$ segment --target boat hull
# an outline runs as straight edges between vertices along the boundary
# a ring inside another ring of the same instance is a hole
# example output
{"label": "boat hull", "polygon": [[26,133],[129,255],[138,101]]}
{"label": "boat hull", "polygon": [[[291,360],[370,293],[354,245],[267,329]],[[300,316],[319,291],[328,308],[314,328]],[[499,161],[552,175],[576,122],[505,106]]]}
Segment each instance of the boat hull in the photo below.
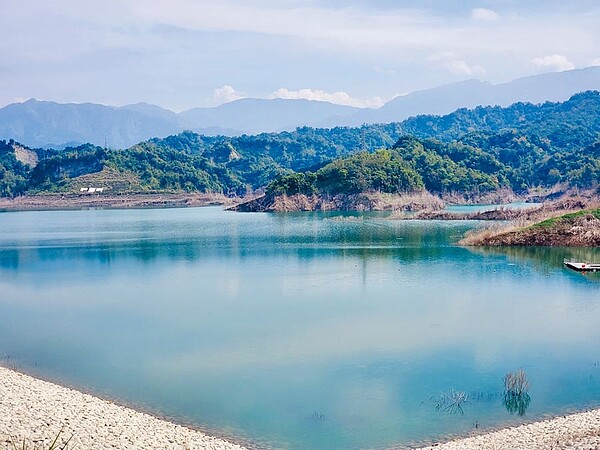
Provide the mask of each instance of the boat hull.
{"label": "boat hull", "polygon": [[564,261],[565,266],[573,270],[581,272],[593,272],[600,271],[600,264],[596,263],[592,263],[572,261]]}

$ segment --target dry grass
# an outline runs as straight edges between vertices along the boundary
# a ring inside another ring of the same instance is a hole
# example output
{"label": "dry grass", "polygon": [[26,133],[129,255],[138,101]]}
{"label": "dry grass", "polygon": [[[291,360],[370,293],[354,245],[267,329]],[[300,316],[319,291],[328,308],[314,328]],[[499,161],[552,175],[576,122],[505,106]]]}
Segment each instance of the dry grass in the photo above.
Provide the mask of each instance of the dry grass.
{"label": "dry grass", "polygon": [[516,413],[520,416],[524,415],[529,405],[531,400],[528,393],[530,385],[525,372],[522,368],[513,373],[507,373],[503,379],[505,389],[503,403],[505,407],[510,414]]}
{"label": "dry grass", "polygon": [[506,204],[518,200],[518,196],[509,188],[502,188],[495,191],[483,194],[445,193],[442,197],[443,201],[450,204]]}
{"label": "dry grass", "polygon": [[464,413],[463,405],[468,402],[468,397],[466,393],[461,391],[455,391],[453,390],[448,393],[441,394],[436,404],[436,409],[447,412],[454,415],[458,414],[463,415]]}
{"label": "dry grass", "polygon": [[529,390],[530,385],[525,372],[523,369],[519,369],[517,372],[511,372],[507,373],[503,379],[505,389],[505,393],[512,395],[521,395],[526,394]]}
{"label": "dry grass", "polygon": [[48,444],[43,441],[33,441],[23,438],[11,438],[7,442],[8,446],[0,447],[1,450],[68,450],[70,441],[72,440],[73,436],[67,439],[60,439],[64,429],[61,429],[55,437]]}
{"label": "dry grass", "polygon": [[473,246],[482,245],[483,242],[486,242],[493,237],[518,230],[520,226],[511,224],[499,224],[493,223],[481,229],[472,230],[468,231],[465,235],[459,242],[460,245]]}
{"label": "dry grass", "polygon": [[240,203],[231,209],[241,211],[268,212],[311,211],[393,211],[397,213],[417,211],[428,209],[433,210],[444,208],[444,202],[438,197],[427,192],[422,192],[393,194],[377,192],[369,192],[354,194],[330,196],[324,195],[315,195],[309,196],[298,194],[290,196],[284,195],[274,197],[264,196],[256,198],[246,203]]}
{"label": "dry grass", "polygon": [[528,228],[540,223],[551,220],[564,215],[582,211],[586,209],[592,209],[600,207],[600,201],[597,197],[575,196],[566,197],[550,202],[545,203],[538,208],[532,209],[521,210],[508,222],[499,224],[495,223],[493,225],[477,230],[468,233],[459,243],[468,246],[485,245],[493,239],[520,231],[527,230]]}
{"label": "dry grass", "polygon": [[138,175],[128,171],[119,171],[105,166],[102,171],[83,175],[68,180],[65,185],[63,191],[70,192],[79,193],[80,188],[91,187],[103,187],[112,194],[122,193],[143,192],[146,190],[141,187],[141,181]]}
{"label": "dry grass", "polygon": [[438,210],[444,208],[445,204],[441,198],[426,191],[396,194],[382,193],[368,193],[364,195],[371,200],[376,210],[382,210],[398,212],[411,212],[425,210]]}

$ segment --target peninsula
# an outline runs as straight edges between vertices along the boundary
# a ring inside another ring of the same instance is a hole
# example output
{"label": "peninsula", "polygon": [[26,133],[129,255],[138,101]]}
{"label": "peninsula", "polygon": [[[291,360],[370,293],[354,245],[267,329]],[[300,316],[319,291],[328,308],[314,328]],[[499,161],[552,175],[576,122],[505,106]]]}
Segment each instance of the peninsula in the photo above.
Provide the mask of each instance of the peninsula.
{"label": "peninsula", "polygon": [[521,227],[510,226],[508,230],[502,230],[495,231],[485,230],[463,239],[461,243],[467,245],[490,246],[549,246],[572,247],[600,247],[600,208],[594,208],[559,215]]}

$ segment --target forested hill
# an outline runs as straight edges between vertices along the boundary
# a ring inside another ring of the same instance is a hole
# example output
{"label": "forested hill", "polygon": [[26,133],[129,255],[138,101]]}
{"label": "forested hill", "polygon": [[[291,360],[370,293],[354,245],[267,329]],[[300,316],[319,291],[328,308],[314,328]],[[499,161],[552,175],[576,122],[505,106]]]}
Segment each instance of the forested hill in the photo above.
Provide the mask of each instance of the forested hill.
{"label": "forested hill", "polygon": [[[398,123],[326,129],[300,128],[295,131],[233,137],[209,137],[190,132],[144,142],[124,150],[113,150],[87,145],[57,151],[47,150],[29,150],[13,142],[0,142],[0,194],[4,196],[47,191],[74,192],[92,182],[115,192],[180,191],[219,192],[234,196],[265,187],[275,180],[271,188],[285,191],[285,177],[297,173],[314,174],[320,181],[310,189],[322,190],[324,184],[346,186],[321,177],[326,172],[329,176],[364,177],[368,180],[387,177],[385,190],[407,190],[423,186],[433,192],[483,192],[506,186],[520,192],[536,186],[549,186],[563,182],[573,185],[588,187],[597,185],[600,174],[600,93],[593,91],[576,95],[566,102],[535,105],[518,103],[507,108],[488,107],[457,111],[446,116],[421,116]],[[349,157],[354,154],[372,153],[380,149],[388,149],[389,154],[380,154],[376,157]],[[367,189],[379,189],[376,181],[374,185],[357,183]],[[399,174],[405,177],[403,184],[393,185]],[[358,166],[365,168],[364,172],[346,170]],[[379,171],[374,178],[370,171]]]}
{"label": "forested hill", "polygon": [[517,103],[509,107],[479,107],[471,110],[461,109],[444,116],[418,116],[399,123],[364,125],[360,127],[338,127],[329,129],[299,128],[292,132],[266,133],[236,137],[210,137],[187,132],[161,139],[153,139],[148,142],[159,147],[183,151],[193,154],[202,154],[212,158],[224,152],[224,148],[232,148],[239,154],[249,157],[269,156],[284,167],[300,170],[360,151],[371,151],[391,147],[401,136],[409,135],[421,138],[433,138],[447,142],[458,140],[477,146],[484,145],[483,141],[495,135],[506,137],[506,133],[527,136],[535,140],[543,139],[547,146],[560,150],[583,148],[593,144],[600,139],[600,92],[588,91],[574,96],[562,103],[546,103],[538,105],[526,103]]}
{"label": "forested hill", "polygon": [[402,133],[422,138],[434,138],[446,141],[458,139],[469,133],[490,134],[509,129],[528,135],[536,135],[548,138],[554,146],[562,148],[587,146],[597,141],[600,134],[600,93],[596,91],[587,91],[573,96],[567,101],[560,103],[547,102],[539,105],[527,103],[516,103],[508,107],[479,107],[472,109],[460,109],[450,114],[443,116],[422,115],[407,119],[398,126]]}
{"label": "forested hill", "polygon": [[575,151],[557,151],[537,139],[511,132],[506,132],[483,141],[481,147],[476,147],[457,141],[446,143],[432,139],[421,140],[410,136],[401,137],[393,148],[372,153],[360,152],[344,158],[337,159],[315,171],[285,174],[271,182],[267,188],[267,196],[318,195],[332,196],[374,191],[386,193],[398,193],[419,191],[424,188],[429,192],[439,195],[457,194],[474,199],[506,187],[520,194],[534,187],[550,187],[559,183],[564,183],[571,187],[597,188],[600,178],[600,143]]}

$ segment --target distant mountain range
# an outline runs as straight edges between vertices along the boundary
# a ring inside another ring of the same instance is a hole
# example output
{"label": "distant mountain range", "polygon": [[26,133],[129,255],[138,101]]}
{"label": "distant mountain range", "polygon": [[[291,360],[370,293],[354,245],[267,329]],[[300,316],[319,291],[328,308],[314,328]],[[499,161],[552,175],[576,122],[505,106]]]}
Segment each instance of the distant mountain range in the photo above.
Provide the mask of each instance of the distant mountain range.
{"label": "distant mountain range", "polygon": [[142,103],[118,107],[90,103],[76,104],[63,104],[32,99],[25,102],[12,104],[0,109],[0,139],[13,139],[31,147],[47,147],[60,148],[85,142],[117,148],[125,148],[152,137],[162,137],[180,132],[185,129],[208,135],[236,135],[291,130],[301,126],[327,127],[360,125],[364,123],[383,123],[398,122],[418,114],[447,114],[459,108],[471,108],[481,105],[507,106],[516,102],[541,103],[547,101],[564,101],[577,92],[588,90],[600,90],[600,66],[590,68],[538,75],[518,79],[507,83],[495,85],[477,80],[471,80],[418,91],[393,99],[378,109],[362,109],[322,102],[304,100],[264,99],[242,99],[212,108],[197,108],[178,113],[153,105]]}
{"label": "distant mountain range", "polygon": [[356,126],[365,123],[386,123],[404,120],[409,117],[424,114],[442,115],[450,113],[460,108],[473,108],[477,106],[508,106],[517,102],[542,103],[546,101],[558,102],[566,100],[576,93],[591,90],[600,90],[600,67],[589,67],[589,68],[544,74],[520,78],[507,83],[495,85],[477,80],[471,80],[440,86],[435,88],[417,91],[404,96],[397,97],[376,110],[364,109],[340,121],[330,123],[322,122],[322,126],[340,125]]}
{"label": "distant mountain range", "polygon": [[[302,127],[290,132],[268,133],[230,137],[212,137],[188,131],[162,138],[152,139],[121,150],[85,144],[66,151],[46,149],[30,149],[12,141],[0,141],[0,197],[40,192],[76,193],[87,186],[110,187],[111,193],[154,192],[214,192],[240,196],[264,188],[273,195],[287,195],[320,193],[334,196],[373,190],[384,192],[425,188],[435,194],[462,193],[473,198],[505,187],[521,194],[535,187],[550,188],[558,185],[597,189],[600,178],[600,91],[588,91],[574,95],[566,102],[517,103],[507,107],[491,106],[457,110],[446,116],[422,115],[394,123],[318,129]],[[336,207],[359,207],[357,203],[338,203]]]}

